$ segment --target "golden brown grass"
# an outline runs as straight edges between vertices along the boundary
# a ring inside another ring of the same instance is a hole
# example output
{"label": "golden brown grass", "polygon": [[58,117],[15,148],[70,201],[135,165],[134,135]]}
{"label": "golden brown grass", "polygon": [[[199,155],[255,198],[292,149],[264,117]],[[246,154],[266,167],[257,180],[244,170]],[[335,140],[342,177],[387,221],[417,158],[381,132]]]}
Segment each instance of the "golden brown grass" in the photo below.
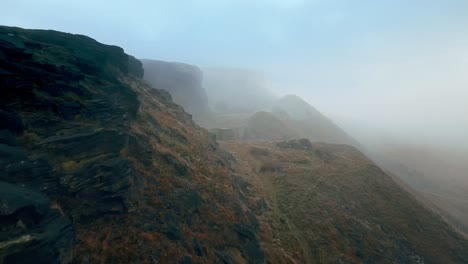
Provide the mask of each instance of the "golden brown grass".
{"label": "golden brown grass", "polygon": [[[273,142],[254,142],[226,142],[221,145],[230,151],[238,160],[238,168],[249,182],[257,189],[259,195],[267,198],[271,210],[261,218],[263,234],[264,248],[271,257],[283,250],[283,257],[288,256],[298,263],[335,263],[339,260],[349,263],[359,263],[373,261],[380,263],[409,262],[421,258],[427,263],[457,263],[462,259],[466,259],[467,241],[458,236],[442,219],[419,204],[410,194],[403,190],[387,175],[357,150],[345,145],[332,145],[315,143],[310,151],[280,148]],[[252,155],[250,150],[252,146],[268,150],[271,154],[267,156]],[[273,169],[281,166],[281,170]]]}

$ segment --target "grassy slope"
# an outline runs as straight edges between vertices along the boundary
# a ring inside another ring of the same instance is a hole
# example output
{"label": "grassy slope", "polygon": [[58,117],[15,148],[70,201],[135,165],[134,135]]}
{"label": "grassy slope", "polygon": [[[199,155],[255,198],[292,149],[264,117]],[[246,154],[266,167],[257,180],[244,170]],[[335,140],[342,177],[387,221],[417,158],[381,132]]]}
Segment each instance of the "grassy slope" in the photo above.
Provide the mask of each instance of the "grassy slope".
{"label": "grassy slope", "polygon": [[[297,263],[305,263],[304,257],[319,263],[335,263],[339,260],[349,263],[417,263],[422,260],[426,263],[463,263],[468,261],[467,248],[467,241],[461,238],[436,215],[423,207],[409,194],[403,190],[388,176],[360,153],[352,147],[341,145],[313,144],[313,150],[309,151],[279,148],[270,142],[227,142],[222,145],[231,151],[239,161],[239,167],[243,170],[247,180],[259,189],[268,199],[271,217],[263,220],[263,230],[272,230],[275,243],[264,247],[279,247],[287,250]],[[263,155],[252,154],[251,146],[267,149]]]}

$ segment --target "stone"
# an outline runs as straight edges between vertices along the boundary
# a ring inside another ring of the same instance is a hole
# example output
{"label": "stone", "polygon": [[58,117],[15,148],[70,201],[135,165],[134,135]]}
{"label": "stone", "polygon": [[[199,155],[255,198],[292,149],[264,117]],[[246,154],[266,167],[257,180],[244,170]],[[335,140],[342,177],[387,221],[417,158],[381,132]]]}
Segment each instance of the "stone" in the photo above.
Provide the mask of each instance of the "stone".
{"label": "stone", "polygon": [[6,183],[0,182],[0,224],[2,231],[0,235],[0,251],[1,249],[0,261],[5,264],[10,263],[67,263],[71,261],[71,250],[74,240],[73,230],[70,222],[57,211],[50,208],[48,199],[38,192],[30,189]]}
{"label": "stone", "polygon": [[7,111],[0,109],[0,121],[1,119],[0,125],[0,129],[5,129],[13,132],[14,133],[19,134],[23,132],[23,125],[21,117],[17,114],[11,111]]}

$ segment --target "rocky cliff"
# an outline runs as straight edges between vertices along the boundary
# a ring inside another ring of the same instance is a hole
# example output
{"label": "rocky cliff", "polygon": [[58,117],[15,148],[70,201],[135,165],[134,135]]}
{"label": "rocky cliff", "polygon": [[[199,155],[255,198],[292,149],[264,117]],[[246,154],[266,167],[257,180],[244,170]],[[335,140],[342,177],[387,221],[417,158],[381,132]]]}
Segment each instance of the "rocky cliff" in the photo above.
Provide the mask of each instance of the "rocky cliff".
{"label": "rocky cliff", "polygon": [[209,114],[209,109],[207,95],[205,90],[202,85],[203,77],[203,72],[197,67],[183,63],[173,62],[169,62],[154,60],[142,60],[145,72],[144,79],[152,86],[158,89],[163,89],[167,91],[171,94],[173,101],[183,107],[185,111],[193,115],[194,120],[203,120],[207,118]]}
{"label": "rocky cliff", "polygon": [[173,103],[168,92],[150,87],[142,80],[143,70],[140,62],[124,53],[120,47],[104,45],[84,36],[48,31],[0,27],[0,112],[1,118],[0,159],[0,225],[2,229],[0,240],[0,263],[99,263],[103,262],[140,263],[223,263],[246,262],[261,263],[266,259],[257,236],[258,223],[250,208],[244,182],[231,168],[232,157],[224,152],[206,131],[198,127],[181,107]]}

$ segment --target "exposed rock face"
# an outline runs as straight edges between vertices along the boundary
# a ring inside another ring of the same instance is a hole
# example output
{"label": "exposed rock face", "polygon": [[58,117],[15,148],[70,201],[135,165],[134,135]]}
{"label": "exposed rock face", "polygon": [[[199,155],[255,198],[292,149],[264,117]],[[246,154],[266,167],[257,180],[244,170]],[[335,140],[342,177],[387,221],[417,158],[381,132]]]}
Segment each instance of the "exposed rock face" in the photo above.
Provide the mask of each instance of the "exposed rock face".
{"label": "exposed rock face", "polygon": [[[256,219],[250,208],[247,189],[237,189],[242,183],[231,168],[232,157],[221,150],[209,134],[197,126],[183,109],[172,102],[169,93],[149,86],[142,80],[143,72],[142,64],[118,47],[101,44],[87,37],[50,31],[0,27],[0,153],[0,224],[2,231],[0,238],[0,263],[69,263],[73,252],[73,262],[82,263],[118,262],[123,263],[172,263],[184,262],[215,263],[229,257],[236,262],[262,263],[265,257],[260,245]],[[165,72],[168,82],[161,82],[158,88],[171,90],[170,77],[176,82],[200,88],[201,73],[193,68],[185,68],[179,65],[173,73]],[[239,224],[251,231],[246,239],[239,229]],[[218,252],[226,252],[221,258]]]}
{"label": "exposed rock face", "polygon": [[175,103],[181,105],[188,113],[192,114],[195,120],[201,119],[205,119],[209,113],[208,99],[204,88],[202,87],[203,73],[198,67],[182,63],[174,62],[169,62],[154,60],[142,60],[145,70],[144,79],[152,86],[157,89],[164,89],[170,93]]}
{"label": "exposed rock face", "polygon": [[58,210],[50,209],[50,201],[43,195],[35,190],[28,188],[10,184],[4,182],[0,182],[0,223],[1,227],[0,242],[0,257],[3,263],[67,263],[72,260],[72,256],[71,252],[74,241],[73,229],[70,221],[61,215]]}

